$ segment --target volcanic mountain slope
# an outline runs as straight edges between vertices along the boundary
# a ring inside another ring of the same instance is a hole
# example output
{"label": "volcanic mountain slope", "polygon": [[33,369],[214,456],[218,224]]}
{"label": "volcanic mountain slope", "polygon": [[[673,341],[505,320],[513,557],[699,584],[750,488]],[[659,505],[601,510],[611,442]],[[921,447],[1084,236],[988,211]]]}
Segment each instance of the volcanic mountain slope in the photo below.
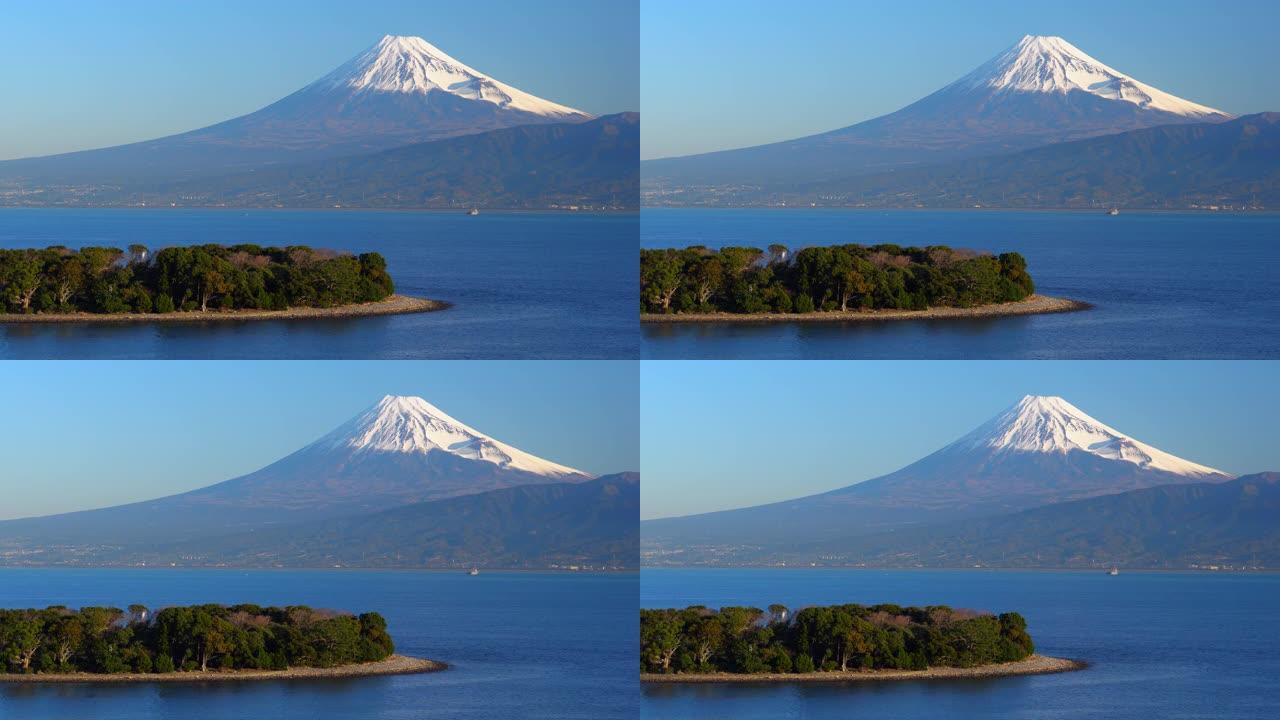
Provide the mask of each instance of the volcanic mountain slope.
{"label": "volcanic mountain slope", "polygon": [[638,568],[639,475],[625,472],[584,482],[526,485],[405,506],[370,514],[351,516],[165,546],[132,549],[107,559],[167,564],[181,558],[185,563],[251,566],[329,567],[335,565],[370,567],[540,567],[582,565],[594,567]]}
{"label": "volcanic mountain slope", "polygon": [[1040,507],[1007,515],[916,529],[828,541],[782,552],[778,557],[811,561],[819,557],[824,563],[893,566],[971,567],[975,565],[1015,567],[1102,567],[1177,568],[1219,566],[1238,568],[1280,568],[1280,472],[1251,474],[1228,482],[1168,485]]}
{"label": "volcanic mountain slope", "polygon": [[894,113],[819,135],[767,145],[642,163],[642,180],[646,187],[757,186],[769,189],[974,156],[1004,153],[1033,147],[1161,125],[1226,121],[1230,114],[1171,95],[1137,80],[1091,57],[1060,37],[1029,36],[948,86]]}
{"label": "volcanic mountain slope", "polygon": [[788,202],[891,207],[914,205],[929,207],[1066,207],[1183,208],[1195,206],[1280,207],[1280,113],[1259,113],[1224,122],[1168,125],[1042,147],[1011,154],[966,159],[942,164],[817,183],[773,196]]}
{"label": "volcanic mountain slope", "polygon": [[0,523],[0,545],[15,547],[98,544],[127,545],[144,542],[174,542],[384,510],[395,507],[525,485],[584,482],[593,478],[586,473],[528,454],[469,427],[418,397],[386,396],[374,406],[308,446],[254,473],[183,494],[116,507]]}
{"label": "volcanic mountain slope", "polygon": [[1034,507],[1162,485],[1228,481],[1231,476],[1218,470],[1173,456],[1111,428],[1058,397],[1027,396],[998,416],[944,448],[894,473],[821,494],[767,505],[642,523],[642,538],[647,548],[675,549],[698,545],[770,547],[785,543],[789,546],[963,519],[999,515]]}
{"label": "volcanic mountain slope", "polygon": [[638,158],[639,150],[639,114],[627,112],[578,123],[528,125],[401,147],[373,154],[323,160],[305,164],[171,184],[153,189],[140,188],[99,194],[99,199],[131,203],[236,206],[331,207],[335,205],[366,207],[454,207],[517,208],[582,205],[633,209],[639,206]]}
{"label": "volcanic mountain slope", "polygon": [[254,113],[183,134],[123,146],[44,157],[0,162],[0,178],[21,179],[30,183],[54,183],[128,185],[138,181],[220,175],[239,170],[376,151],[411,144],[520,125],[585,121],[591,118],[587,113],[530,95],[468,66],[420,38],[387,35],[372,47],[310,85]]}

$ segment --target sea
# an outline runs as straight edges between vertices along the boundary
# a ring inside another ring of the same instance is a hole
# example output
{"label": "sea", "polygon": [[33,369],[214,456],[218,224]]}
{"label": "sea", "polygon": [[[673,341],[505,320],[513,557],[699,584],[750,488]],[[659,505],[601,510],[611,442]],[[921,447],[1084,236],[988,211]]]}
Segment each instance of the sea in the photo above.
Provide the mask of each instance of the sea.
{"label": "sea", "polygon": [[216,603],[300,604],[357,612],[374,610],[384,614],[399,653],[445,661],[450,669],[430,674],[363,678],[192,684],[0,684],[0,717],[48,720],[242,720],[249,717],[277,720],[377,720],[546,718],[633,720],[638,712],[636,574],[563,574],[484,571],[473,577],[461,572],[320,570],[61,569],[0,569],[0,607],[27,607],[143,604],[153,608],[179,604]]}
{"label": "sea", "polygon": [[653,685],[642,688],[640,717],[667,720],[691,718],[828,720],[834,718],[1077,720],[1124,718],[1128,720],[1272,719],[1280,717],[1280,654],[1274,650],[1280,634],[1280,574],[1122,572],[1114,577],[1098,571],[773,569],[645,569],[641,573],[642,608],[784,604],[794,609],[810,605],[848,603],[945,604],[962,608],[1023,613],[1039,653],[1088,661],[1088,669],[1064,674],[1004,678],[839,684]]}
{"label": "sea", "polygon": [[124,247],[138,242],[153,249],[169,246],[212,243],[300,244],[354,252],[382,252],[399,293],[447,301],[455,306],[442,312],[366,318],[192,324],[76,325],[0,325],[0,358],[157,359],[489,359],[636,359],[640,334],[635,320],[638,262],[636,258],[637,214],[486,213],[471,218],[462,212],[128,209],[0,209],[0,248],[90,245]]}
{"label": "sea", "polygon": [[854,323],[649,324],[642,327],[642,359],[867,359],[1137,359],[1280,358],[1280,233],[1280,213],[1239,214],[1126,212],[1111,217],[1102,212],[767,209],[646,209],[641,214],[641,244],[646,248],[745,245],[763,248],[779,242],[793,249],[842,243],[920,245],[940,244],[994,252],[1018,251],[1025,256],[1040,293],[1092,303],[1091,310],[1064,314],[980,319]]}

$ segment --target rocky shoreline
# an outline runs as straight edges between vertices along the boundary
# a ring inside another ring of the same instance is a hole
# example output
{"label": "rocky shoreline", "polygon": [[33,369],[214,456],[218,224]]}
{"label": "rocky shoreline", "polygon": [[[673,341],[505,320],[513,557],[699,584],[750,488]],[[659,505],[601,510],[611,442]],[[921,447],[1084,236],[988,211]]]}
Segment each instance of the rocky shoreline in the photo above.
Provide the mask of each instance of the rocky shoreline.
{"label": "rocky shoreline", "polygon": [[264,320],[333,319],[432,312],[448,309],[453,304],[441,301],[392,294],[386,300],[327,308],[302,307],[285,310],[247,310],[159,313],[72,313],[26,314],[0,313],[0,323],[32,324],[90,323],[95,324],[138,323],[191,323]]}
{"label": "rocky shoreline", "polygon": [[841,672],[737,674],[729,673],[653,674],[641,673],[640,680],[644,683],[772,683],[859,682],[949,679],[964,679],[1051,674],[1083,670],[1089,665],[1084,661],[1044,656],[1036,654],[1019,661],[966,668],[940,667],[914,671],[892,670],[851,671]]}
{"label": "rocky shoreline", "polygon": [[803,313],[689,313],[667,314],[641,313],[641,323],[743,323],[766,322],[865,322],[911,320],[964,319],[1073,312],[1089,309],[1093,305],[1080,301],[1034,294],[1023,300],[968,308],[941,307],[924,310],[896,310],[842,311]]}
{"label": "rocky shoreline", "polygon": [[393,654],[385,660],[326,668],[302,667],[270,671],[255,670],[155,673],[120,673],[116,674],[86,673],[12,674],[0,673],[0,683],[186,683],[325,679],[427,673],[448,669],[447,663]]}

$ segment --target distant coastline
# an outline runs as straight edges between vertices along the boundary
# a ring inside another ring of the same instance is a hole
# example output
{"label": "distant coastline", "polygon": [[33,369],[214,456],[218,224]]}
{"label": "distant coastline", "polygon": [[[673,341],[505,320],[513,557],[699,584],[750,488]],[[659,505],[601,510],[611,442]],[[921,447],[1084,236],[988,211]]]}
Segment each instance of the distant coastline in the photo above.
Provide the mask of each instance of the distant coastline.
{"label": "distant coastline", "polygon": [[[909,207],[905,206],[849,206],[833,205],[819,206],[797,205],[714,205],[642,204],[639,210],[721,211],[730,210],[754,211],[767,210],[780,212],[827,211],[845,212],[852,211],[875,213],[892,212],[913,212],[920,213],[943,212],[968,212],[1069,213],[1089,215],[1105,215],[1104,210],[1099,208],[1061,207],[1010,207],[984,206],[979,208],[960,206]],[[1145,214],[1248,215],[1271,215],[1280,214],[1279,208],[1216,210],[1205,208],[1140,208],[1122,208],[1121,215]]]}
{"label": "distant coastline", "polygon": [[[60,211],[65,210],[77,211],[96,210],[110,211],[177,212],[189,211],[238,213],[255,212],[331,212],[335,213],[354,212],[417,213],[448,215],[465,215],[466,207],[399,207],[351,206],[334,207],[318,206],[267,206],[251,205],[237,206],[217,205],[143,206],[127,204],[69,205],[7,204],[0,200],[0,210]],[[632,214],[638,214],[645,208],[638,206],[611,208],[606,207],[574,210],[568,207],[486,207],[481,209],[481,215],[549,215],[610,216]]]}
{"label": "distant coastline", "polygon": [[[0,571],[20,569],[48,569],[71,570],[96,569],[104,570],[181,571],[241,572],[247,570],[277,572],[290,572],[323,570],[327,572],[369,572],[439,573],[453,575],[476,565],[439,567],[422,566],[327,565],[318,563],[311,565],[241,565],[219,564],[196,565],[120,563],[52,563],[12,564],[0,562]],[[482,565],[484,573],[521,574],[594,575],[638,574],[642,569],[650,569],[649,566],[593,568],[572,570],[568,567],[511,567]]]}
{"label": "distant coastline", "polygon": [[689,673],[664,674],[640,673],[641,683],[666,684],[747,683],[867,682],[951,679],[967,679],[1063,673],[1082,670],[1089,666],[1085,661],[1052,657],[1035,654],[1023,660],[964,668],[950,667],[937,667],[924,670],[888,670],[838,671],[803,673]]}
{"label": "distant coastline", "polygon": [[710,323],[797,322],[801,323],[824,322],[865,322],[915,320],[966,319],[1075,312],[1092,308],[1092,304],[1080,301],[1034,294],[1023,300],[964,308],[940,307],[923,310],[896,310],[838,311],[803,313],[679,313],[668,314],[641,313],[641,323]]}
{"label": "distant coastline", "polygon": [[324,308],[301,307],[284,310],[220,310],[161,313],[36,313],[30,314],[0,313],[0,324],[47,324],[88,323],[92,324],[151,323],[191,323],[236,321],[318,319],[333,319],[433,312],[450,308],[453,304],[442,301],[398,295],[393,295],[383,300]]}
{"label": "distant coastline", "polygon": [[323,668],[299,667],[282,670],[247,670],[171,672],[163,673],[117,673],[113,674],[76,672],[71,673],[10,674],[0,673],[0,683],[19,683],[23,684],[52,683],[185,683],[327,679],[426,673],[442,671],[448,668],[448,664],[432,660],[399,655],[392,655],[384,660]]}

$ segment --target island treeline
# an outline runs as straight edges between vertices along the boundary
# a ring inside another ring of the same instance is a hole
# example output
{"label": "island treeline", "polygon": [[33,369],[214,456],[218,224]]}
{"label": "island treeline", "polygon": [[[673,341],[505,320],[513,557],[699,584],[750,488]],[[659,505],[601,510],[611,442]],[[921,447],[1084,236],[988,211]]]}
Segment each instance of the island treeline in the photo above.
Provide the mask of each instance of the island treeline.
{"label": "island treeline", "polygon": [[126,250],[109,247],[86,247],[78,250],[60,246],[38,249],[0,250],[0,308],[11,313],[162,313],[219,310],[285,310],[292,307],[329,307],[382,300],[394,292],[394,284],[386,270],[386,260],[376,252],[357,256],[304,246],[272,247],[244,244],[230,246],[209,244],[196,246],[166,248],[152,253],[143,245],[132,245]]}
{"label": "island treeline", "polygon": [[642,313],[798,313],[881,309],[924,310],[931,307],[967,307],[1022,300],[1034,293],[1034,283],[1027,272],[1025,259],[1016,251],[997,256],[943,246],[909,247],[887,244],[869,246],[852,244],[805,248],[793,253],[784,245],[770,245],[767,251],[750,247],[725,247],[717,251],[699,245],[681,249],[640,250],[641,306]]}
{"label": "island treeline", "polygon": [[0,673],[158,673],[238,669],[283,670],[293,667],[327,667],[382,660],[393,654],[394,645],[378,612],[356,615],[301,606],[268,607],[247,604],[234,606],[206,605],[164,608],[153,613],[138,604],[125,609],[101,607],[0,610]]}
{"label": "island treeline", "polygon": [[783,605],[771,605],[767,611],[749,607],[662,609],[640,611],[641,673],[802,673],[880,669],[923,670],[932,667],[968,667],[1026,659],[1035,650],[1023,617],[1017,613],[995,615],[940,606],[906,607],[890,604],[869,606],[852,604],[823,607],[809,607],[792,613]]}

